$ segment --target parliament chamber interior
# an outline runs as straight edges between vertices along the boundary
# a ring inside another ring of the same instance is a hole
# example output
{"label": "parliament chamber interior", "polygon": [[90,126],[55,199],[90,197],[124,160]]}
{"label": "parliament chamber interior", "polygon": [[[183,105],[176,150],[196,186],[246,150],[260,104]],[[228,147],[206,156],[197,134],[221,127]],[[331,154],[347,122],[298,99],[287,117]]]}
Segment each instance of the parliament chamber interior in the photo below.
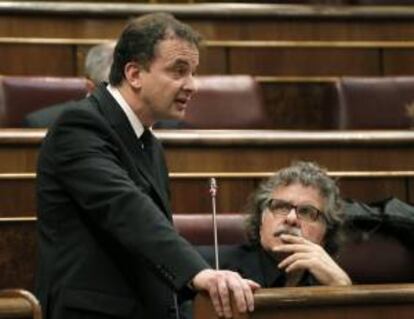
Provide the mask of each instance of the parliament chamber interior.
{"label": "parliament chamber interior", "polygon": [[[95,45],[116,39],[127,19],[151,12],[168,12],[198,30],[204,38],[197,75],[198,93],[191,102],[180,127],[155,127],[153,131],[163,144],[170,174],[171,204],[177,231],[194,245],[213,245],[212,207],[207,181],[213,176],[218,182],[217,205],[218,241],[223,244],[245,243],[243,213],[247,198],[265,178],[296,160],[313,161],[325,167],[338,184],[344,199],[379,207],[379,217],[349,220],[349,238],[338,256],[338,262],[350,275],[355,285],[353,290],[329,289],[306,292],[292,289],[268,295],[257,293],[258,311],[245,318],[273,318],[270,309],[285,309],[287,318],[299,318],[305,315],[314,318],[414,318],[414,205],[414,144],[414,0],[337,0],[233,1],[198,0],[44,1],[0,1],[0,305],[0,317],[43,318],[33,293],[37,253],[36,212],[36,170],[38,151],[48,129],[25,127],[24,119],[31,112],[66,101],[82,99],[87,93],[83,67],[88,50]],[[395,215],[384,208],[389,198],[397,198],[410,208]],[[217,318],[208,311],[209,303],[200,296],[200,318]]]}

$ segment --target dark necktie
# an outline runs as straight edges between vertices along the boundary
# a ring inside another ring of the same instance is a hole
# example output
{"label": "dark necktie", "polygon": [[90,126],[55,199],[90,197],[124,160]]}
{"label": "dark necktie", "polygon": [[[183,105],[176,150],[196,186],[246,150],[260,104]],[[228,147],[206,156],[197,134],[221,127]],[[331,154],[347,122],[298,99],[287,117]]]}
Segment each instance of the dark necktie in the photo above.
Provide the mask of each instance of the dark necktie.
{"label": "dark necktie", "polygon": [[147,158],[148,158],[151,164],[152,160],[152,134],[150,130],[146,128],[145,128],[143,133],[140,138],[141,144],[142,142],[141,146]]}

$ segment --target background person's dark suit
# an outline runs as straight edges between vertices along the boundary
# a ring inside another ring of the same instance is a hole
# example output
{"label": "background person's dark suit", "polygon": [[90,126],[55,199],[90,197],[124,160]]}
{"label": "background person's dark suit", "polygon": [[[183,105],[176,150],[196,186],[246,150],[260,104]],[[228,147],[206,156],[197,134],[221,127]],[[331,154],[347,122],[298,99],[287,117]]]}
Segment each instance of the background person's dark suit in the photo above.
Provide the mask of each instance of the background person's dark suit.
{"label": "background person's dark suit", "polygon": [[23,122],[23,127],[34,128],[46,128],[50,127],[63,112],[73,106],[74,101],[70,101],[63,103],[54,105],[34,112],[29,113],[25,118]]}
{"label": "background person's dark suit", "polygon": [[[157,319],[174,317],[173,290],[184,289],[191,278],[208,266],[185,240],[177,235],[171,223],[171,213],[169,205],[168,174],[160,143],[153,136],[152,161],[148,159],[141,148],[140,143],[122,110],[102,84],[92,96],[80,102],[61,116],[50,130],[43,144],[38,161],[38,202],[40,263],[37,275],[37,294],[44,309],[46,318],[68,318],[93,317],[102,318],[113,317]],[[53,309],[47,304],[53,299]]]}
{"label": "background person's dark suit", "polygon": [[[26,116],[23,122],[23,126],[29,128],[49,128],[64,111],[74,106],[74,101],[67,102],[55,105],[33,112]],[[153,129],[178,129],[187,128],[183,121],[175,120],[160,120],[153,125]]]}

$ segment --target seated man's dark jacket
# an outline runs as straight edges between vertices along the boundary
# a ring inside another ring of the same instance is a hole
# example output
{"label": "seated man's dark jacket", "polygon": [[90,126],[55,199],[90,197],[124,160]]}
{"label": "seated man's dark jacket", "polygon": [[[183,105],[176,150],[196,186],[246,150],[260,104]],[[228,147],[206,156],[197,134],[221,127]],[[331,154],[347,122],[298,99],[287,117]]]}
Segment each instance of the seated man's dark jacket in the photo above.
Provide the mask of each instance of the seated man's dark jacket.
{"label": "seated man's dark jacket", "polygon": [[74,106],[74,101],[69,101],[67,102],[58,104],[45,108],[30,113],[23,119],[23,127],[34,128],[49,128],[64,111]]}
{"label": "seated man's dark jacket", "polygon": [[[225,270],[230,270],[238,272],[242,277],[250,279],[260,284],[262,288],[283,287],[285,284],[285,276],[284,272],[278,269],[276,260],[262,249],[260,245],[252,245],[247,244],[243,245],[220,245],[219,250],[219,268]],[[206,261],[213,267],[215,267],[214,246],[198,246],[197,249]],[[188,319],[192,318],[192,303],[188,301],[182,304],[181,311],[183,318]],[[313,286],[318,284],[315,278],[308,273],[305,274],[298,286]],[[183,299],[187,298],[186,295]]]}
{"label": "seated man's dark jacket", "polygon": [[[219,261],[220,269],[232,270],[238,272],[242,277],[254,280],[262,286],[262,288],[281,287],[285,284],[285,273],[277,268],[277,261],[268,253],[262,249],[260,245],[252,245],[246,244],[244,245],[222,245],[219,249]],[[211,246],[201,246],[196,248],[203,257],[210,265],[214,267],[214,248]],[[306,273],[299,285],[302,286],[307,286],[318,285],[317,281],[310,274]]]}

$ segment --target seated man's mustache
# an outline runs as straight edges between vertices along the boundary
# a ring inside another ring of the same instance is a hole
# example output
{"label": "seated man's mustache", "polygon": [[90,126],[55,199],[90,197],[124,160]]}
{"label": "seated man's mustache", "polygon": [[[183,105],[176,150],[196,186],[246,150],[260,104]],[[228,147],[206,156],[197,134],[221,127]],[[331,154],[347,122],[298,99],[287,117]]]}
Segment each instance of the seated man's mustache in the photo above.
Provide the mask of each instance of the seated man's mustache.
{"label": "seated man's mustache", "polygon": [[283,225],[279,227],[273,232],[273,236],[276,237],[278,237],[283,234],[287,234],[295,236],[302,237],[302,232],[300,228],[294,227],[290,227]]}

